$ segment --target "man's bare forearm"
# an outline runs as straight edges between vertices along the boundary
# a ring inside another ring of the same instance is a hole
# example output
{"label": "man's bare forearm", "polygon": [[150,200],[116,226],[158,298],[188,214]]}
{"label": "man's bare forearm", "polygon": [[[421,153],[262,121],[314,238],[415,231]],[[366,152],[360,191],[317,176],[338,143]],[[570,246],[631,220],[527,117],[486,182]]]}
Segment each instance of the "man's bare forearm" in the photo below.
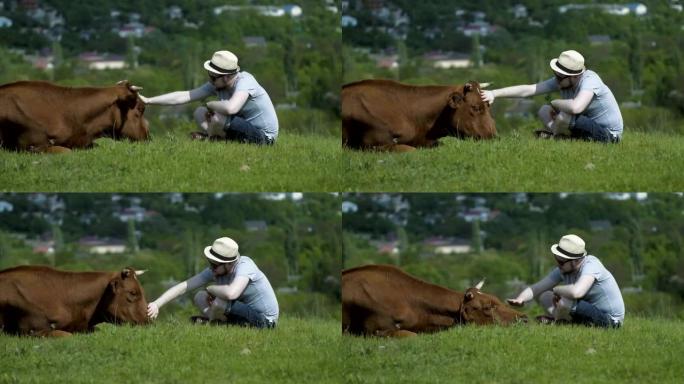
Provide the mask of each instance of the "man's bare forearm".
{"label": "man's bare forearm", "polygon": [[149,98],[148,97],[147,104],[158,105],[174,105],[185,104],[191,101],[190,92],[186,91],[177,91]]}
{"label": "man's bare forearm", "polygon": [[495,97],[501,97],[505,98],[512,97],[527,97],[535,95],[535,85],[516,85],[518,86],[513,86],[494,90],[492,91]]}

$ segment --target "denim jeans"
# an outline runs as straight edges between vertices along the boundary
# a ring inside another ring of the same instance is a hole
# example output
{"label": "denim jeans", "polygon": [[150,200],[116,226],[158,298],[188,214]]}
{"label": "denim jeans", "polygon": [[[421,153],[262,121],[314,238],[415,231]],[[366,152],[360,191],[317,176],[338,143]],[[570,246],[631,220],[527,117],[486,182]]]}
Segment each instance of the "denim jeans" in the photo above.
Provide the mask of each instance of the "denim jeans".
{"label": "denim jeans", "polygon": [[570,129],[571,133],[571,137],[586,140],[597,141],[607,143],[618,143],[621,139],[617,136],[613,136],[609,130],[601,126],[594,121],[583,115],[580,115],[576,117],[574,125]]}
{"label": "denim jeans", "polygon": [[601,311],[593,305],[587,302],[588,301],[579,300],[574,308],[570,313],[573,323],[576,323],[586,325],[590,325],[608,328],[608,327],[617,328],[621,327],[621,323],[613,320],[611,318],[608,314]]}
{"label": "denim jeans", "polygon": [[239,301],[234,301],[226,308],[225,314],[228,323],[244,326],[251,326],[259,328],[275,328],[275,323],[270,321],[262,314],[254,310],[250,306]]}
{"label": "denim jeans", "polygon": [[238,116],[228,116],[224,129],[227,140],[263,145],[263,144],[272,145],[274,140],[269,139],[263,131],[254,126],[248,121]]}

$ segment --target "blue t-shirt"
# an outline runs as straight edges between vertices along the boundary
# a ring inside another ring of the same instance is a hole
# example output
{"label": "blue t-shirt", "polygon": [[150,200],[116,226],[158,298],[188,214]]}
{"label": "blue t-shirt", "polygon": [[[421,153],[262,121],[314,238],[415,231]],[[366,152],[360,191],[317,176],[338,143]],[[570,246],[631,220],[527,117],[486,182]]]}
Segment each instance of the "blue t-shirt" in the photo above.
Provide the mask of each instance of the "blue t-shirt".
{"label": "blue t-shirt", "polygon": [[[615,136],[621,137],[623,130],[623,121],[617,101],[609,88],[605,85],[597,74],[590,70],[586,70],[581,76],[579,83],[574,88],[564,89],[560,89],[557,81],[554,77],[547,80],[542,83],[543,89],[555,90],[559,90],[563,99],[574,99],[580,91],[588,91],[592,92],[594,96],[588,106],[581,114],[592,120],[601,126],[607,129]],[[574,124],[574,120],[571,124]]]}
{"label": "blue t-shirt", "polygon": [[557,267],[553,269],[549,275],[554,281],[561,282],[566,285],[575,284],[581,276],[588,275],[595,277],[594,283],[584,297],[580,299],[588,302],[603,312],[609,314],[613,321],[623,322],[625,314],[625,309],[623,300],[618,284],[612,275],[595,256],[587,255],[584,262],[578,271],[574,273],[563,274]]}
{"label": "blue t-shirt", "polygon": [[215,279],[211,269],[207,268],[200,273],[206,284],[214,280],[219,285],[227,285],[231,283],[236,276],[244,276],[248,278],[249,282],[242,294],[237,300],[248,305],[253,309],[262,314],[270,321],[277,322],[279,314],[279,306],[273,289],[268,279],[258,268],[252,259],[246,256],[241,256],[232,274],[221,276]]}
{"label": "blue t-shirt", "polygon": [[242,71],[236,75],[237,79],[234,87],[217,90],[209,81],[200,88],[208,94],[216,94],[219,100],[227,100],[231,98],[235,91],[244,91],[250,95],[242,108],[236,115],[248,121],[255,127],[263,131],[270,139],[274,140],[278,137],[279,125],[275,109],[269,96],[264,89],[250,73]]}

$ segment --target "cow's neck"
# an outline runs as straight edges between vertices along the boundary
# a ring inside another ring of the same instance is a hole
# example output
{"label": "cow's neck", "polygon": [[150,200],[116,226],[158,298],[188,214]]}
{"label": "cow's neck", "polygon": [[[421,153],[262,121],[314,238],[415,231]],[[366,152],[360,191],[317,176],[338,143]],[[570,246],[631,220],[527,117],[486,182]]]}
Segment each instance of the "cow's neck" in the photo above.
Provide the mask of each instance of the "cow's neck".
{"label": "cow's neck", "polygon": [[420,293],[419,297],[421,301],[420,305],[431,313],[436,314],[440,314],[454,318],[458,318],[460,309],[463,301],[464,295],[463,293],[433,284],[425,283],[425,288],[415,291]]}
{"label": "cow's neck", "polygon": [[425,137],[433,139],[437,139],[455,133],[449,132],[448,125],[451,122],[441,121],[445,119],[445,110],[450,108],[448,105],[450,95],[455,91],[452,87],[442,86],[428,86],[426,87],[421,87],[423,92],[420,96],[420,101],[414,105],[415,111],[413,115],[414,123],[416,127],[420,127],[420,132],[424,132]]}
{"label": "cow's neck", "polygon": [[104,95],[102,101],[92,104],[96,106],[86,114],[87,118],[84,125],[87,135],[94,138],[105,136],[113,136],[114,134],[122,124],[120,111],[116,102],[117,101],[116,96]]}
{"label": "cow's neck", "polygon": [[109,284],[112,279],[111,273],[105,272],[84,272],[75,274],[71,277],[74,279],[73,284],[67,284],[66,293],[66,299],[68,304],[78,309],[80,313],[85,319],[89,319],[89,325],[93,325],[98,323],[92,323],[94,317],[97,317],[96,312],[106,292],[109,288]]}

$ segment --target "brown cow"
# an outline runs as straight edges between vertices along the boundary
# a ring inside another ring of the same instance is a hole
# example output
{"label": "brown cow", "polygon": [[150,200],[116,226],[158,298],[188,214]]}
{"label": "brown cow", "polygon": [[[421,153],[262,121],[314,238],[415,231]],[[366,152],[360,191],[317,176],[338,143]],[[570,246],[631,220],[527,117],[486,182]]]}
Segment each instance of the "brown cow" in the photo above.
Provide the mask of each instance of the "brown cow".
{"label": "brown cow", "polygon": [[129,267],[117,272],[74,272],[62,271],[44,266],[20,266],[0,271],[0,328],[6,333],[20,335],[51,336],[67,336],[74,332],[92,331],[95,325],[102,322],[143,324],[148,322],[146,301],[143,290],[136,276],[143,273]]}
{"label": "brown cow", "polygon": [[526,315],[510,308],[494,296],[480,292],[483,282],[463,293],[452,290],[420,280],[391,265],[368,265],[342,271],[342,322],[343,332],[358,335],[392,336],[397,337],[412,336],[418,333],[439,331],[461,324],[507,324],[520,320],[526,320]]}
{"label": "brown cow", "polygon": [[438,143],[438,139],[447,136],[463,138],[489,139],[496,135],[495,123],[491,116],[489,105],[482,101],[479,93],[480,85],[472,80],[464,85],[444,86],[420,86],[408,85],[386,80],[364,80],[342,86],[342,146],[354,149],[368,149],[402,151],[409,151],[419,147],[435,147]]}
{"label": "brown cow", "polygon": [[89,148],[98,137],[109,137],[116,139],[145,140],[149,138],[148,122],[142,117],[146,106],[138,96],[138,92],[141,88],[131,85],[128,81],[122,81],[116,86],[104,88],[71,88],[38,81],[22,81],[0,86],[0,148],[41,152],[64,152],[74,148]]}

